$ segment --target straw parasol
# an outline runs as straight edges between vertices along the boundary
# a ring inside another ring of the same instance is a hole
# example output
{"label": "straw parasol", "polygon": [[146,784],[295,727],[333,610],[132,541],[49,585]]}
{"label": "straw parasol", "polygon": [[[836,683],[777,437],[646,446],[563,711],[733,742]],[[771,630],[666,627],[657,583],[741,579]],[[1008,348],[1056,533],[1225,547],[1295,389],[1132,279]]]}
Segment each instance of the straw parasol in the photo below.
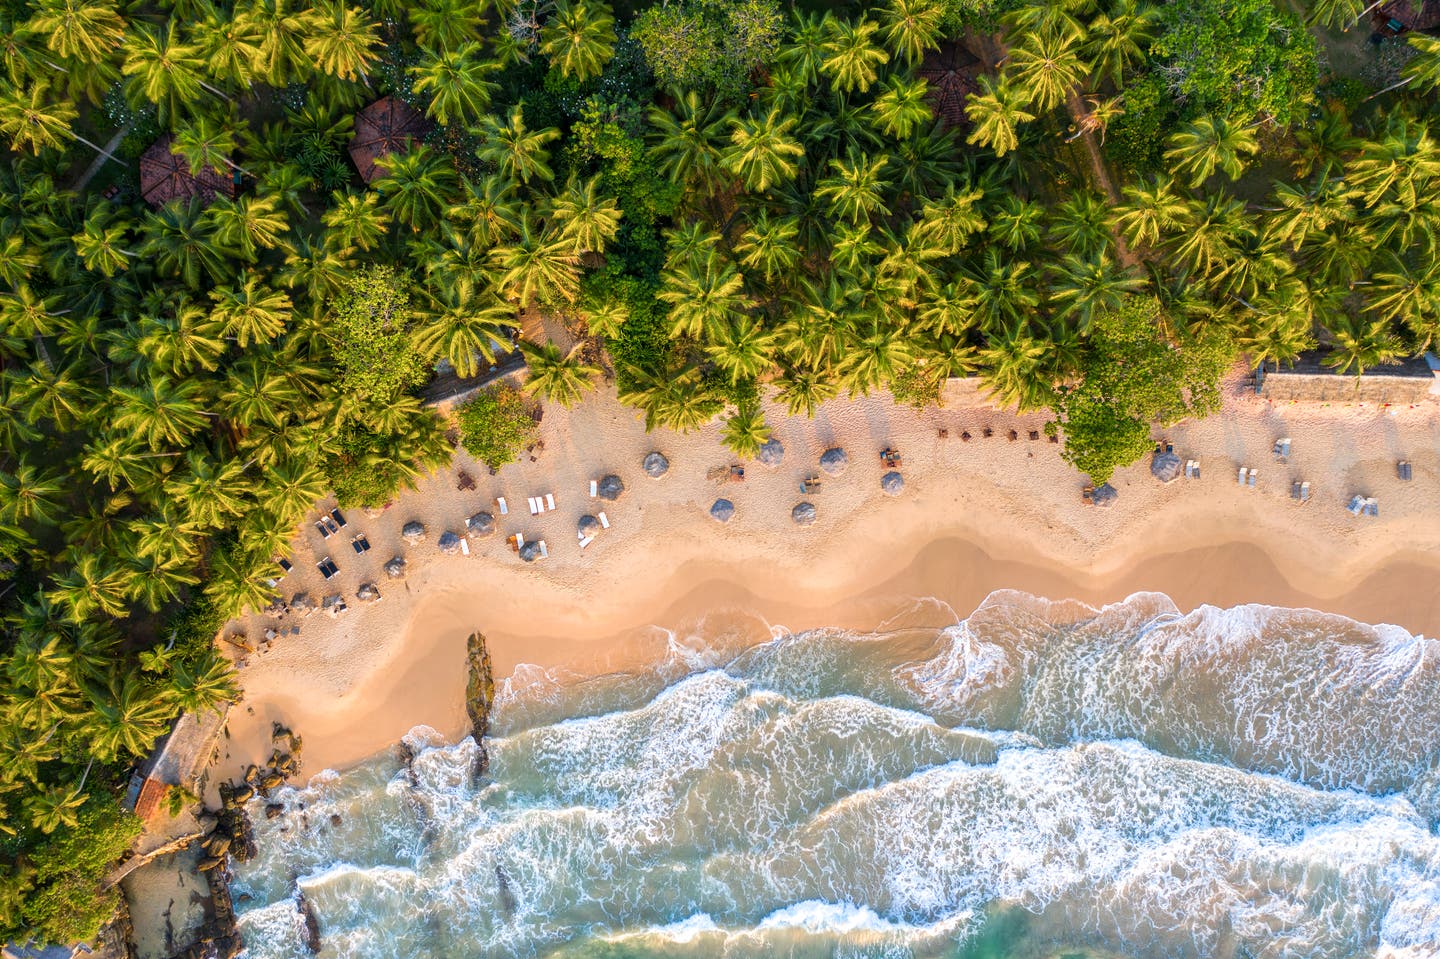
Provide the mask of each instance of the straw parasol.
{"label": "straw parasol", "polygon": [[490,536],[494,533],[496,526],[494,516],[488,512],[482,511],[474,514],[468,518],[466,525],[468,534],[477,538]]}
{"label": "straw parasol", "polygon": [[897,496],[904,490],[904,480],[901,474],[895,471],[887,472],[882,478],[881,482],[882,490],[888,495],[893,496]]}
{"label": "straw parasol", "polygon": [[425,539],[426,535],[426,530],[424,525],[418,521],[411,520],[403,525],[402,530],[402,537],[412,545],[417,544]]}
{"label": "straw parasol", "polygon": [[582,538],[596,535],[602,530],[602,525],[595,516],[587,514],[580,517],[577,526],[578,532]]}
{"label": "straw parasol", "polygon": [[784,460],[784,446],[777,440],[772,438],[761,446],[757,458],[760,463],[769,467],[778,467]]}
{"label": "straw parasol", "polygon": [[460,549],[461,538],[457,533],[447,530],[439,538],[437,545],[442,552],[449,554],[458,553]]}
{"label": "straw parasol", "polygon": [[957,41],[950,41],[927,53],[915,74],[927,83],[927,99],[935,116],[946,126],[969,124],[964,109],[967,99],[981,89],[975,77],[981,62]]}
{"label": "straw parasol", "polygon": [[386,96],[364,108],[355,115],[354,132],[348,149],[352,159],[363,180],[368,184],[384,174],[383,167],[376,164],[383,157],[408,151],[412,142],[424,136],[429,128],[420,113],[395,96]]}
{"label": "straw parasol", "polygon": [[173,136],[166,134],[153,143],[140,157],[139,168],[142,198],[157,208],[173,200],[185,200],[195,196],[208,205],[217,196],[232,198],[236,195],[236,187],[233,177],[212,166],[203,166],[198,174],[192,173],[188,160],[171,152]]}
{"label": "straw parasol", "polygon": [[597,489],[597,495],[609,501],[616,501],[624,491],[625,487],[621,479],[617,475],[611,474],[604,477],[599,483]]}
{"label": "straw parasol", "polygon": [[669,461],[662,453],[655,451],[646,455],[642,463],[642,467],[647,475],[657,479],[665,475],[669,469]]}
{"label": "straw parasol", "polygon": [[1092,502],[1094,506],[1108,508],[1113,505],[1118,498],[1118,492],[1114,487],[1107,483],[1105,483],[1095,489],[1092,494]]}
{"label": "straw parasol", "polygon": [[393,558],[384,565],[384,569],[388,577],[392,579],[399,579],[404,577],[406,573],[406,563],[404,559],[398,556]]}
{"label": "straw parasol", "polygon": [[531,541],[524,544],[519,550],[519,557],[525,562],[532,563],[541,558],[540,545],[538,541]]}
{"label": "straw parasol", "polygon": [[825,451],[820,458],[820,466],[828,474],[832,476],[842,475],[848,467],[848,456],[842,448],[834,447]]}
{"label": "straw parasol", "polygon": [[1182,461],[1177,453],[1158,450],[1153,454],[1150,469],[1153,476],[1162,483],[1168,484],[1180,478],[1183,470]]}
{"label": "straw parasol", "polygon": [[816,508],[813,503],[803,502],[796,505],[792,510],[792,519],[795,524],[802,526],[807,526],[812,525],[816,522],[817,514]]}
{"label": "straw parasol", "polygon": [[712,505],[709,511],[710,516],[717,521],[721,523],[728,523],[733,516],[735,511],[733,503],[726,499],[721,498],[716,500]]}
{"label": "straw parasol", "polygon": [[361,601],[370,602],[376,601],[380,599],[381,595],[376,586],[372,583],[363,583],[357,588],[356,598]]}

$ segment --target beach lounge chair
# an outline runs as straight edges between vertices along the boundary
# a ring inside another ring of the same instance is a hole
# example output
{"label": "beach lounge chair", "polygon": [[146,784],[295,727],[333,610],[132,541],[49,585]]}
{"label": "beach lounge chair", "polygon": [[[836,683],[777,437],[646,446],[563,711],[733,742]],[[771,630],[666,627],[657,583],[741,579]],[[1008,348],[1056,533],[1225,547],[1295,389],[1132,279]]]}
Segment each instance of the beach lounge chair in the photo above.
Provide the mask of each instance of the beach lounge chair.
{"label": "beach lounge chair", "polygon": [[1256,487],[1256,483],[1258,476],[1258,470],[1251,468],[1247,480],[1247,486],[1252,489]]}
{"label": "beach lounge chair", "polygon": [[989,438],[993,437],[993,429],[987,426],[982,429],[982,438]]}
{"label": "beach lounge chair", "polygon": [[598,495],[598,481],[591,479],[589,486],[589,494],[590,498],[596,498]]}
{"label": "beach lounge chair", "polygon": [[278,557],[276,561],[284,573],[287,573],[291,571],[293,567],[290,561],[283,557]]}
{"label": "beach lounge chair", "polygon": [[1299,500],[1300,496],[1300,489],[1301,485],[1300,481],[1292,481],[1290,496],[1293,500]]}
{"label": "beach lounge chair", "polygon": [[579,546],[582,550],[587,547],[594,541],[595,537],[594,536],[580,537]]}
{"label": "beach lounge chair", "polygon": [[553,493],[547,493],[545,496],[546,508],[553,511],[556,507]]}
{"label": "beach lounge chair", "polygon": [[1030,430],[1028,434],[1028,439],[1031,441],[1038,441],[1040,437],[1040,434],[1038,430]]}
{"label": "beach lounge chair", "polygon": [[1364,514],[1373,517],[1378,517],[1378,502],[1376,498],[1370,497],[1365,500],[1362,510]]}
{"label": "beach lounge chair", "polygon": [[887,447],[880,455],[883,468],[889,469],[898,469],[902,467],[903,461],[900,453],[892,448]]}
{"label": "beach lounge chair", "polygon": [[1241,486],[1245,485],[1247,476],[1249,469],[1243,466],[1238,469],[1237,478],[1237,484]]}
{"label": "beach lounge chair", "polygon": [[1413,475],[1411,463],[1407,460],[1401,460],[1397,462],[1397,475],[1400,480],[1405,481],[1411,481]]}
{"label": "beach lounge chair", "polygon": [[538,511],[536,498],[532,497],[527,497],[527,503],[531,516],[537,515]]}
{"label": "beach lounge chair", "polygon": [[330,515],[336,524],[337,530],[345,527],[348,525],[346,520],[342,513],[337,508],[330,510]]}
{"label": "beach lounge chair", "polygon": [[331,558],[327,556],[317,563],[317,568],[322,574],[324,578],[328,580],[338,573],[338,567]]}
{"label": "beach lounge chair", "polygon": [[962,432],[961,436],[962,442],[969,442],[972,438],[972,437],[968,430]]}
{"label": "beach lounge chair", "polygon": [[1018,440],[1018,431],[1014,429],[1008,430],[1008,437],[1009,441],[1013,442]]}
{"label": "beach lounge chair", "polygon": [[508,506],[505,497],[497,497],[495,502],[501,515],[508,515]]}
{"label": "beach lounge chair", "polygon": [[1365,502],[1365,498],[1355,494],[1347,505],[1346,510],[1355,516],[1359,516],[1364,508]]}
{"label": "beach lounge chair", "polygon": [[352,547],[357,554],[361,554],[369,550],[372,547],[363,533],[354,537],[351,542]]}
{"label": "beach lounge chair", "polygon": [[601,523],[603,529],[610,529],[610,524],[607,516],[604,511],[600,511],[597,515]]}
{"label": "beach lounge chair", "polygon": [[545,540],[538,541],[539,553],[542,558],[548,558],[548,549]]}
{"label": "beach lounge chair", "polygon": [[462,538],[460,541],[460,549],[462,554],[466,556],[470,556],[470,549],[467,540]]}
{"label": "beach lounge chair", "polygon": [[1284,437],[1276,440],[1272,450],[1277,462],[1282,463],[1287,463],[1292,441],[1290,437]]}
{"label": "beach lounge chair", "polygon": [[519,549],[524,545],[523,535],[519,533],[515,533],[506,540],[513,551],[518,553]]}
{"label": "beach lounge chair", "polygon": [[1169,453],[1174,453],[1174,448],[1173,444],[1168,441],[1164,441],[1164,452]]}
{"label": "beach lounge chair", "polygon": [[1301,483],[1300,499],[1302,504],[1308,503],[1311,493],[1311,484],[1307,480]]}
{"label": "beach lounge chair", "polygon": [[800,486],[800,491],[804,494],[808,495],[819,491],[821,487],[821,481],[817,475],[811,475],[802,480]]}

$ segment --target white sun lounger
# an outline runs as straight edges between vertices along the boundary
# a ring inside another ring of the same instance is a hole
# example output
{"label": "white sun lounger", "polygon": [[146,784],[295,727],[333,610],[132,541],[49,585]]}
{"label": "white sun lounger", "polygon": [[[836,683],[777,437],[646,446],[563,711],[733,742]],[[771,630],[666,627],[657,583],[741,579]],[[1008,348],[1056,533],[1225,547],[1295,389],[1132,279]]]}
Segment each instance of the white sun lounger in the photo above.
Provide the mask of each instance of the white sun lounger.
{"label": "white sun lounger", "polygon": [[470,555],[470,551],[468,541],[463,538],[460,541],[460,549],[463,555],[468,556]]}
{"label": "white sun lounger", "polygon": [[1242,486],[1245,485],[1247,475],[1249,471],[1247,467],[1239,467],[1237,474],[1237,484]]}
{"label": "white sun lounger", "polygon": [[553,493],[547,493],[545,496],[546,506],[548,510],[554,510],[556,507]]}
{"label": "white sun lounger", "polygon": [[1301,483],[1300,499],[1302,504],[1309,501],[1311,489],[1311,485],[1309,481],[1305,481]]}
{"label": "white sun lounger", "polygon": [[1356,516],[1359,516],[1365,505],[1365,499],[1359,495],[1355,495],[1346,507],[1347,511]]}
{"label": "white sun lounger", "polygon": [[504,497],[496,497],[496,503],[501,515],[508,515],[508,505]]}
{"label": "white sun lounger", "polygon": [[1249,473],[1247,480],[1247,486],[1251,488],[1255,488],[1258,475],[1258,470],[1252,468]]}
{"label": "white sun lounger", "polygon": [[598,481],[591,479],[589,486],[589,494],[591,498],[596,498],[598,494]]}
{"label": "white sun lounger", "polygon": [[610,528],[610,524],[606,512],[602,511],[598,513],[598,518],[601,522],[602,528],[606,529]]}
{"label": "white sun lounger", "polygon": [[525,541],[523,540],[523,536],[519,533],[515,533],[511,538],[513,541],[517,550],[524,546]]}
{"label": "white sun lounger", "polygon": [[539,554],[543,558],[548,558],[548,549],[545,541],[541,539],[538,543]]}
{"label": "white sun lounger", "polygon": [[579,540],[579,546],[582,550],[589,545],[596,538],[593,536],[583,537]]}
{"label": "white sun lounger", "polygon": [[534,497],[527,497],[527,503],[531,515],[537,515],[542,509],[540,502]]}

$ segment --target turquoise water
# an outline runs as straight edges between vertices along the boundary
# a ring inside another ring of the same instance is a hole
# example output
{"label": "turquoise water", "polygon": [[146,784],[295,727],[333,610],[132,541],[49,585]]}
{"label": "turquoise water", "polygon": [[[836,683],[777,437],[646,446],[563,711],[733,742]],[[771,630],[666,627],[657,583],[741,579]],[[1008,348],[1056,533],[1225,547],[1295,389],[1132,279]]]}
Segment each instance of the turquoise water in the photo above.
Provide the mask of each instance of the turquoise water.
{"label": "turquoise water", "polygon": [[308,956],[297,904],[301,893],[318,919],[323,957],[988,957],[1430,957],[1440,955],[1440,643],[1309,611],[1251,607],[1180,614],[1164,596],[1142,594],[1099,612],[1001,592],[953,628],[783,634],[735,657],[717,633],[674,637],[671,656],[650,672],[574,683],[524,671],[503,687],[484,776],[473,741],[447,744],[426,729],[411,732],[412,763],[390,756],[280,795],[287,812],[272,821],[256,815],[260,857],[237,869],[235,890],[250,958]]}

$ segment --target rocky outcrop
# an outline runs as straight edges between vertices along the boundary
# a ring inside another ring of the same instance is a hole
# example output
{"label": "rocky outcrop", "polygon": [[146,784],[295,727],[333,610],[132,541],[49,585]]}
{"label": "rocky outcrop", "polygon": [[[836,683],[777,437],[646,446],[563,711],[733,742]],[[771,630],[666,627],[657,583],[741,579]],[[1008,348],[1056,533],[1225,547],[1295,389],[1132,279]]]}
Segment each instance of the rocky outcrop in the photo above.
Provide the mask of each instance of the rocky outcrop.
{"label": "rocky outcrop", "polygon": [[467,638],[467,666],[466,709],[471,725],[472,736],[480,748],[479,766],[482,774],[488,763],[484,741],[488,731],[489,714],[494,698],[494,685],[491,661],[483,634],[476,631]]}

